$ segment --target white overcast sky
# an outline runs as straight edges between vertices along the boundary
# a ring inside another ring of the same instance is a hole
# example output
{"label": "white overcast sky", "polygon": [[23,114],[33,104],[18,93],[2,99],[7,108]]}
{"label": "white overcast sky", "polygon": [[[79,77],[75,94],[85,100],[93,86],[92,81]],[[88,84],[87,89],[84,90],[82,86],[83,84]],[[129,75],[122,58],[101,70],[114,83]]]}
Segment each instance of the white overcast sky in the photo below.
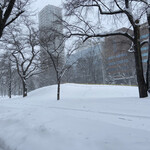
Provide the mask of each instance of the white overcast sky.
{"label": "white overcast sky", "polygon": [[37,23],[38,21],[38,14],[45,6],[49,4],[52,5],[60,7],[62,7],[62,1],[64,0],[32,0],[35,1],[31,4],[30,8],[34,11],[36,12],[36,17],[33,17],[33,18]]}
{"label": "white overcast sky", "polygon": [[[35,2],[33,3],[32,4],[30,8],[34,10],[36,10],[36,14],[37,14],[35,18],[36,23],[38,20],[38,14],[45,6],[49,4],[52,5],[57,6],[62,8],[62,2],[65,0],[32,0]],[[111,21],[110,24],[108,20],[107,22],[108,19],[104,21],[104,25],[105,23],[104,27],[108,29],[108,28],[112,30],[112,25]],[[125,25],[120,25],[123,26]]]}
{"label": "white overcast sky", "polygon": [[34,5],[33,3],[33,8],[38,10],[39,11],[43,8],[45,8],[43,7],[49,4],[56,6],[62,7],[62,0],[35,0]]}

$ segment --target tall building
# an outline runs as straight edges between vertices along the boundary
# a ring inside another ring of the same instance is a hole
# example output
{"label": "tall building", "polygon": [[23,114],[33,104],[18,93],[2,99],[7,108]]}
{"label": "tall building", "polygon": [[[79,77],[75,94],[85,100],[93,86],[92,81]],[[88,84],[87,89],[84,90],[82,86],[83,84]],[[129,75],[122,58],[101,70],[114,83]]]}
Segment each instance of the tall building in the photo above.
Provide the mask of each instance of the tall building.
{"label": "tall building", "polygon": [[[134,84],[136,83],[135,76],[135,70],[134,55],[133,53],[129,53],[128,49],[129,50],[131,46],[131,41],[127,38],[123,36],[116,36],[112,37],[107,37],[105,40],[104,52],[105,66],[107,77],[107,83],[112,84],[110,83],[117,84]],[[125,32],[128,30],[132,35],[132,30],[129,31],[129,30],[125,28],[122,28],[116,31],[121,31]]]}
{"label": "tall building", "polygon": [[62,19],[62,9],[58,7],[52,5],[48,5],[44,7],[39,13],[39,29],[47,28],[56,27],[57,27],[57,31],[58,29],[61,33],[63,29],[62,24],[58,23],[56,25],[56,21],[58,21]]}
{"label": "tall building", "polygon": [[[142,59],[143,65],[144,75],[146,76],[147,67],[148,53],[148,43],[144,44],[141,48]],[[141,25],[141,33],[140,40],[142,41],[150,39],[149,38],[148,24],[146,23],[145,23]]]}
{"label": "tall building", "polygon": [[[134,54],[133,52],[129,52],[129,50],[132,46],[132,45],[131,41],[127,38],[122,36],[116,36],[112,37],[109,37],[105,39],[105,46],[104,48],[106,63],[105,62],[106,68],[105,66],[108,82],[108,83],[121,84],[130,84],[134,85],[137,84],[136,77],[135,61]],[[144,75],[146,76],[147,63],[148,53],[148,44],[146,44],[141,47],[142,62],[143,64]],[[142,41],[148,39],[149,35],[148,30],[148,28],[147,24],[143,24],[142,26],[141,24],[141,31],[140,40]],[[129,33],[131,36],[133,33],[133,31],[129,29],[126,28],[122,28],[116,31],[121,31]]]}
{"label": "tall building", "polygon": [[[43,78],[41,80],[41,86],[45,86],[53,84],[56,84],[56,70],[54,69],[61,69],[61,68],[64,63],[64,52],[63,33],[62,16],[62,12],[61,8],[51,5],[47,5],[40,11],[39,16],[39,29],[40,33],[41,49],[41,66],[42,70],[44,70]],[[52,58],[55,60],[55,66],[53,63]],[[53,68],[56,67],[58,68]]]}

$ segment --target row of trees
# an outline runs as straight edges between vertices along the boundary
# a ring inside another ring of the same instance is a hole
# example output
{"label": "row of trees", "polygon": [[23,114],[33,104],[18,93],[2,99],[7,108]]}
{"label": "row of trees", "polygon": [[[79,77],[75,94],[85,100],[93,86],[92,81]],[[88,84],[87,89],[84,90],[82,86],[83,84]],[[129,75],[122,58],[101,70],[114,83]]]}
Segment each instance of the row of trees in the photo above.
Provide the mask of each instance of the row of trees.
{"label": "row of trees", "polygon": [[[24,12],[23,7],[15,6],[18,4],[26,6],[28,3],[28,1],[24,1],[18,0],[19,1],[14,1],[14,5],[11,1],[5,1],[9,10],[9,5],[11,5],[10,13],[8,17],[12,18],[11,13],[16,13],[17,17],[16,17],[7,25],[3,29],[3,35],[1,38],[1,51],[4,51],[4,55],[0,61],[3,65],[0,67],[5,67],[6,71],[2,68],[1,74],[2,76],[1,81],[4,81],[1,85],[2,89],[5,89],[3,93],[4,96],[7,92],[10,98],[12,93],[16,94],[13,86],[17,87],[18,91],[22,91],[23,97],[27,96],[28,88],[31,82],[38,82],[33,84],[36,86],[31,86],[30,89],[34,89],[45,85],[42,82],[41,84],[37,81],[42,81],[48,75],[48,83],[51,79],[53,77],[49,75],[51,74],[53,75],[54,83],[58,85],[57,92],[57,99],[60,100],[60,84],[65,73],[65,72],[71,68],[72,64],[67,65],[67,60],[63,57],[65,57],[64,48],[65,44],[64,43],[67,39],[62,32],[60,33],[55,27],[51,27],[43,29],[37,29],[37,24],[36,26],[27,15],[20,15]],[[57,20],[54,24],[60,26],[61,20]],[[73,51],[71,47],[68,51],[68,57]],[[18,13],[15,7],[20,8],[22,13]],[[18,72],[15,80],[14,73]],[[3,63],[3,59],[5,59],[5,66]],[[20,88],[20,83],[22,84],[22,88]],[[4,58],[6,55],[7,59]],[[42,57],[43,55],[44,53],[44,57]],[[34,79],[34,81],[31,80]]]}
{"label": "row of trees", "polygon": [[[108,0],[109,1],[103,0],[66,0],[65,4],[64,4],[66,11],[66,16],[70,16],[75,18],[74,20],[69,27],[70,27],[67,34],[71,37],[72,36],[78,36],[84,40],[82,41],[85,41],[90,38],[104,37],[113,36],[119,36],[117,35],[123,36],[129,39],[130,39],[133,44],[133,47],[132,47],[135,59],[135,63],[139,92],[139,96],[142,98],[148,96],[147,92],[150,88],[149,84],[150,80],[150,67],[149,58],[148,56],[147,69],[147,76],[145,81],[143,70],[141,51],[141,47],[146,43],[150,43],[149,41],[145,41],[141,42],[140,37],[140,22],[144,20],[148,23],[148,28],[150,24],[150,12],[150,8],[149,1],[147,0]],[[110,16],[113,16],[116,23],[118,24],[122,21],[123,22],[128,22],[129,29],[133,29],[133,33],[131,35],[128,31],[124,32],[114,31],[116,32],[110,31],[112,32],[103,32],[99,23],[103,21],[99,19],[101,19],[110,20]],[[150,47],[148,52],[149,54],[150,52]],[[93,16],[90,14],[93,13]]]}
{"label": "row of trees", "polygon": [[9,91],[11,91],[11,84],[12,72],[17,71],[18,74],[22,83],[23,97],[27,96],[27,93],[26,80],[33,76],[33,75],[38,74],[39,62],[39,57],[38,38],[37,31],[31,24],[33,23],[25,18],[21,18],[18,22],[14,23],[11,24],[7,29],[7,33],[3,36],[1,44],[4,46],[0,48],[5,51],[4,53],[8,58],[9,63],[8,61],[9,66],[8,70],[10,78],[10,82]]}
{"label": "row of trees", "polygon": [[[0,37],[1,39],[3,35],[6,35],[8,28],[12,23],[16,21],[17,18],[23,14],[25,14],[25,9],[26,11],[29,4],[32,1],[26,0],[4,0],[0,2]],[[4,43],[2,41],[1,44],[1,52],[3,48],[5,51],[4,57],[2,57],[1,62],[1,69],[2,67],[1,74],[1,91],[5,91],[2,89],[6,89],[4,87],[4,85],[9,87],[9,97],[11,97],[11,85],[12,81],[11,77],[13,74],[11,68],[10,54],[8,54],[8,53],[5,49]],[[6,92],[2,92],[4,93],[0,93],[5,95]],[[8,79],[6,75],[10,76],[8,77]]]}

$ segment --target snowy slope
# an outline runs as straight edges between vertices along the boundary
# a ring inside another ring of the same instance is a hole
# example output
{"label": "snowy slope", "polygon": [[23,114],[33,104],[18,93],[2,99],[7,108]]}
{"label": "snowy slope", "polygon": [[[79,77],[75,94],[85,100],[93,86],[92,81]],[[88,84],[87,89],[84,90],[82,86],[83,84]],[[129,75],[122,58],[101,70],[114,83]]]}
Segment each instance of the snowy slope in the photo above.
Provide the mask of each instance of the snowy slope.
{"label": "snowy slope", "polygon": [[24,98],[20,97],[14,98],[10,100],[6,98],[0,98],[0,150],[150,150],[150,98],[140,99],[138,97],[137,87],[121,86],[91,85],[67,84],[61,85],[61,100],[56,102],[56,86],[45,87],[31,92],[28,97]]}

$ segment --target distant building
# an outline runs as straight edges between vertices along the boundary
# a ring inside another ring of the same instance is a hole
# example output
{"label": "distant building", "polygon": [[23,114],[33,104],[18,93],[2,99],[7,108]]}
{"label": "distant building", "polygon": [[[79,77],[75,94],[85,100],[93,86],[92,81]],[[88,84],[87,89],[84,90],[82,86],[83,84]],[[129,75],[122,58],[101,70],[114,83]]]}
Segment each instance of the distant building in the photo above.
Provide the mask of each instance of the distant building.
{"label": "distant building", "polygon": [[74,64],[67,74],[66,76],[66,80],[67,82],[91,84],[101,84],[105,83],[105,72],[102,59],[102,47],[101,43],[97,44],[92,44],[86,43],[86,46],[84,46],[84,45],[79,48],[76,53],[72,54],[72,55],[70,58],[68,63],[71,64],[75,63]]}
{"label": "distant building", "polygon": [[[143,64],[144,74],[146,75],[147,64],[148,54],[148,44],[149,43],[145,44],[141,47],[142,59]],[[145,24],[141,25],[141,36],[140,37],[141,41],[146,40],[149,38],[149,34],[148,27],[147,23],[143,23]]]}
{"label": "distant building", "polygon": [[[53,25],[55,25],[56,27],[55,20],[56,22],[59,18],[62,19],[62,9],[58,7],[52,5],[48,5],[44,7],[39,13],[39,26],[40,30],[42,28],[46,28],[44,27],[48,28],[52,26]],[[57,28],[61,30],[59,31],[62,32],[62,28]]]}
{"label": "distant building", "polygon": [[[105,60],[105,66],[107,78],[107,83],[122,84],[136,85],[137,84],[136,79],[136,74],[135,61],[134,54],[133,52],[129,52],[129,50],[132,46],[132,45],[131,41],[127,38],[123,36],[113,36],[105,38],[104,52]],[[144,74],[146,74],[148,51],[148,44],[145,44],[141,49]],[[141,38],[140,36],[141,41],[142,41],[148,38],[149,34],[148,33],[148,29],[146,24],[143,24],[141,27]],[[130,33],[132,36],[133,32],[133,31],[126,28],[122,28],[116,31],[121,31]]]}
{"label": "distant building", "polygon": [[[52,62],[47,52],[49,52],[52,54],[56,61],[54,62],[58,62],[60,67],[64,64],[65,58],[64,50],[63,40],[63,33],[62,16],[62,12],[61,8],[51,5],[47,5],[40,11],[39,16],[39,26],[41,42],[42,43],[41,50],[41,60],[42,64],[41,66],[42,70],[46,70],[45,71],[43,75],[44,76],[42,80],[41,78],[41,83],[43,79],[43,83],[40,84],[43,86],[54,84],[56,84],[56,75],[54,67]],[[58,58],[58,54],[59,52],[59,56]],[[57,65],[58,67],[58,64]]]}

